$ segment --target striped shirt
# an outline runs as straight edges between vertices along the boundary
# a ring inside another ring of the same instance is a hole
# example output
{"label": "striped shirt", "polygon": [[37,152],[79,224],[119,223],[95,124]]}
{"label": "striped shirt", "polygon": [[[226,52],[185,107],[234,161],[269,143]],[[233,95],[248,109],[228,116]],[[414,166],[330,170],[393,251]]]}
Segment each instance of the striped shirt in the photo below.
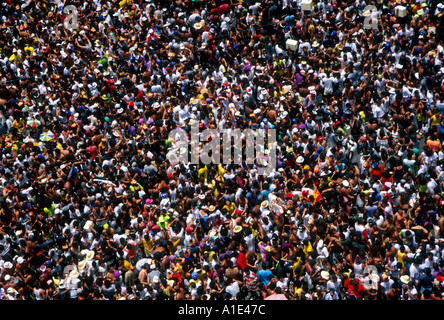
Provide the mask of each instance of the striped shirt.
{"label": "striped shirt", "polygon": [[247,288],[252,291],[258,290],[257,289],[257,287],[258,279],[255,273],[251,271],[247,274],[244,273],[244,274],[243,278]]}

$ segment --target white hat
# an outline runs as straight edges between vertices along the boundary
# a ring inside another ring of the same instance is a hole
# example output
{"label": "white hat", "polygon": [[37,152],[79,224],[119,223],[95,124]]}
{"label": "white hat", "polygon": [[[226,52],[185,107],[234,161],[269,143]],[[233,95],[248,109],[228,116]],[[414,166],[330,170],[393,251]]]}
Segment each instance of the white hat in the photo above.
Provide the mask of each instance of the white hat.
{"label": "white hat", "polygon": [[94,256],[95,256],[95,252],[92,250],[90,250],[86,255],[86,260],[89,260],[87,261],[93,260]]}
{"label": "white hat", "polygon": [[153,282],[156,283],[160,282],[159,281],[159,277],[157,276],[156,276],[153,278]]}
{"label": "white hat", "polygon": [[326,280],[328,280],[330,276],[329,272],[324,270],[325,271],[321,271],[321,277]]}
{"label": "white hat", "polygon": [[345,187],[349,187],[350,185],[348,181],[347,180],[343,180],[342,185]]}
{"label": "white hat", "polygon": [[156,103],[153,103],[152,107],[155,109],[159,108],[160,106],[159,102],[154,102]]}
{"label": "white hat", "polygon": [[304,158],[301,156],[299,156],[296,160],[297,163],[303,163],[304,162]]}
{"label": "white hat", "polygon": [[13,287],[9,287],[7,290],[7,293],[10,294],[16,294],[17,292]]}
{"label": "white hat", "polygon": [[410,279],[409,275],[404,275],[400,277],[400,281],[405,284],[408,284],[410,280]]}
{"label": "white hat", "polygon": [[200,20],[200,21],[195,23],[193,26],[196,30],[199,30],[203,28],[205,24],[205,21],[204,20]]}
{"label": "white hat", "polygon": [[73,270],[71,270],[69,274],[69,277],[73,279],[76,278],[80,277],[79,276],[79,272],[75,269]]}
{"label": "white hat", "polygon": [[83,270],[86,266],[86,260],[83,260],[78,263],[78,268],[79,270]]}

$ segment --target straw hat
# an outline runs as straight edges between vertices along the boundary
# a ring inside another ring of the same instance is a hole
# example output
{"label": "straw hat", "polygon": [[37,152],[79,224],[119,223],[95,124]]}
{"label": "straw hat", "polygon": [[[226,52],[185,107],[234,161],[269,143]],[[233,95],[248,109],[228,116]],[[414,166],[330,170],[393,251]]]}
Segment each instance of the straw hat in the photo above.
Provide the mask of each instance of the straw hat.
{"label": "straw hat", "polygon": [[86,261],[87,259],[88,261],[93,260],[94,256],[95,256],[95,252],[92,250],[91,250],[87,253],[86,257]]}
{"label": "straw hat", "polygon": [[284,95],[290,91],[288,88],[282,88],[284,89],[280,91],[281,95]]}
{"label": "straw hat", "polygon": [[325,271],[321,271],[321,277],[326,280],[328,280],[330,276],[329,272],[324,270]]}
{"label": "straw hat", "polygon": [[69,276],[70,278],[74,279],[79,277],[79,273],[75,268],[74,270],[70,271]]}
{"label": "straw hat", "polygon": [[261,205],[262,208],[267,208],[269,206],[269,202],[270,201],[266,200],[262,202]]}
{"label": "straw hat", "polygon": [[215,211],[215,206],[214,205],[210,205],[209,207],[209,211],[211,212]]}
{"label": "straw hat", "polygon": [[86,266],[86,260],[83,260],[78,263],[78,268],[79,270],[83,270]]}
{"label": "straw hat", "polygon": [[199,99],[198,99],[194,97],[190,99],[190,104],[194,105],[199,103]]}
{"label": "straw hat", "polygon": [[203,19],[201,20],[198,22],[197,22],[193,25],[194,29],[199,30],[203,28],[205,24],[205,22]]}
{"label": "straw hat", "polygon": [[408,284],[410,282],[410,278],[409,275],[404,275],[400,277],[401,282],[405,284]]}
{"label": "straw hat", "polygon": [[242,231],[242,227],[240,225],[236,225],[233,230],[235,234],[236,233],[240,233]]}

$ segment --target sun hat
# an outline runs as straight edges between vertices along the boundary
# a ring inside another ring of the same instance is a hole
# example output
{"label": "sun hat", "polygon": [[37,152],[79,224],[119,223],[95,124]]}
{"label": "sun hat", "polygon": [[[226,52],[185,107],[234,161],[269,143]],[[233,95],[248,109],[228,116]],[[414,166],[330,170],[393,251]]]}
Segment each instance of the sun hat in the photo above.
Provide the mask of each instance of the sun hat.
{"label": "sun hat", "polygon": [[240,225],[236,225],[233,229],[233,232],[236,233],[240,233],[242,231],[242,227]]}
{"label": "sun hat", "polygon": [[92,250],[88,251],[88,252],[86,256],[86,260],[87,260],[89,261],[94,259],[95,253],[93,250]]}
{"label": "sun hat", "polygon": [[262,209],[263,208],[267,208],[269,205],[269,201],[268,200],[264,200],[261,204]]}
{"label": "sun hat", "polygon": [[203,28],[205,24],[205,22],[203,19],[201,20],[198,22],[197,22],[193,25],[194,29],[199,30]]}
{"label": "sun hat", "polygon": [[321,272],[321,276],[324,280],[328,280],[330,276],[329,272],[324,270],[322,271]]}
{"label": "sun hat", "polygon": [[78,263],[78,268],[79,270],[83,270],[86,266],[86,260],[83,260]]}
{"label": "sun hat", "polygon": [[400,277],[400,281],[405,284],[408,284],[410,280],[410,279],[409,275],[404,275]]}
{"label": "sun hat", "polygon": [[74,269],[70,271],[69,276],[70,278],[74,279],[79,277],[79,271],[78,273],[77,269]]}

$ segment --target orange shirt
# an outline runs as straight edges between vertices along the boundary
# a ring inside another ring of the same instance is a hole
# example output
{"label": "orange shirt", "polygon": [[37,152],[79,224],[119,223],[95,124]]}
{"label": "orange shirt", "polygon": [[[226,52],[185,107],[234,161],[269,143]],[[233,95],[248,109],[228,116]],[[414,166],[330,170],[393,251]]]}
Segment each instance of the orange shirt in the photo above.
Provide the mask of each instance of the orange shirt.
{"label": "orange shirt", "polygon": [[427,140],[426,145],[427,143],[427,146],[433,150],[433,151],[438,152],[441,150],[441,144],[439,140]]}

